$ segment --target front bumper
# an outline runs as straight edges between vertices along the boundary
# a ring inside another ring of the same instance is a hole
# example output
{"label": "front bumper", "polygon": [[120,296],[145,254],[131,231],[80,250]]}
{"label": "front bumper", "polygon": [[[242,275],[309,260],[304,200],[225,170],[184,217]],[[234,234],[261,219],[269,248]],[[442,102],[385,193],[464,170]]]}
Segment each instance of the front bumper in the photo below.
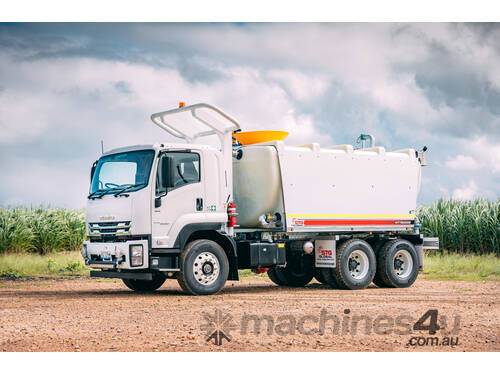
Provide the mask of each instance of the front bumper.
{"label": "front bumper", "polygon": [[[145,269],[149,268],[149,249],[147,240],[131,240],[124,242],[95,242],[85,241],[81,252],[87,266],[92,268],[101,269],[111,269],[132,270]],[[132,266],[130,257],[131,255],[131,245],[142,245],[142,265]]]}

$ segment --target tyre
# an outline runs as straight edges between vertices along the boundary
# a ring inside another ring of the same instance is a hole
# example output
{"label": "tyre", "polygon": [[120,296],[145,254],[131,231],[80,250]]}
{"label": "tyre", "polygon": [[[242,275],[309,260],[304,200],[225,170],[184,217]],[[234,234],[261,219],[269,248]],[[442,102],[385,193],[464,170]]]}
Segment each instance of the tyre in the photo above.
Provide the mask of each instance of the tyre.
{"label": "tyre", "polygon": [[322,276],[325,281],[325,285],[326,284],[333,288],[338,289],[339,287],[335,279],[334,275],[335,269],[333,268],[322,268],[321,271]]}
{"label": "tyre", "polygon": [[177,279],[183,291],[190,294],[197,295],[210,295],[219,292],[225,284],[229,273],[229,263],[226,254],[220,245],[213,241],[203,239],[189,242],[180,256],[180,266],[181,272],[179,272]]}
{"label": "tyre", "polygon": [[[374,250],[377,261],[377,266],[378,268],[379,255],[381,251],[384,246],[388,241],[386,240],[381,240],[371,244]],[[373,281],[374,284],[380,287],[386,287],[386,285],[382,279],[380,277],[380,273],[377,271],[375,274]]]}
{"label": "tyre", "polygon": [[324,277],[322,272],[323,268],[315,268],[314,278],[319,282],[322,284],[327,284],[327,283]]}
{"label": "tyre", "polygon": [[313,257],[310,255],[304,255],[300,254],[302,255],[291,256],[287,263],[286,267],[277,267],[275,268],[278,279],[282,280],[286,283],[283,285],[294,287],[302,287],[306,285],[313,279],[315,270],[314,266]]}
{"label": "tyre", "polygon": [[337,250],[336,257],[336,268],[334,268],[332,274],[338,287],[344,289],[365,289],[372,281],[376,271],[376,258],[373,249],[366,241],[358,239],[351,239],[341,244]]}
{"label": "tyre", "polygon": [[279,286],[284,286],[286,285],[286,281],[280,278],[277,273],[276,268],[272,267],[274,268],[270,268],[267,272],[267,274],[270,280],[274,283]]}
{"label": "tyre", "polygon": [[382,287],[403,288],[411,286],[415,281],[418,275],[418,256],[415,248],[413,244],[406,240],[400,239],[396,239],[387,242],[382,248],[377,255],[377,266],[376,281],[376,285]]}
{"label": "tyre", "polygon": [[164,275],[160,273],[155,273],[152,280],[124,279],[122,280],[126,286],[132,290],[137,291],[153,291],[157,289],[162,286],[166,279]]}

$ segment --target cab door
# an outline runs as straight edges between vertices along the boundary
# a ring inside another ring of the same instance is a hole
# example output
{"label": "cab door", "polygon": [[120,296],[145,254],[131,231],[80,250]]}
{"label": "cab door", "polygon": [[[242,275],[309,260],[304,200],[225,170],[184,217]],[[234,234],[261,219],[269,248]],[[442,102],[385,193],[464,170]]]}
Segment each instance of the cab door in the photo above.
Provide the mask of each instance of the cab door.
{"label": "cab door", "polygon": [[204,222],[204,211],[205,191],[201,172],[202,162],[201,154],[196,151],[171,151],[160,154],[157,166],[156,181],[152,211],[152,248],[172,248],[179,232],[186,224],[196,222]]}

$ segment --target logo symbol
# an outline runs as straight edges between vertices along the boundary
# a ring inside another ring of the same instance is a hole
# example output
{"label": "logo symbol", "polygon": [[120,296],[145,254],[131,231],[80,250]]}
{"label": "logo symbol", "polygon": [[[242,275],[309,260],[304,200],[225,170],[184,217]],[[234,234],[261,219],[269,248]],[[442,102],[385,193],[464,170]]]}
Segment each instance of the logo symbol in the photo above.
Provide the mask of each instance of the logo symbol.
{"label": "logo symbol", "polygon": [[219,346],[222,345],[224,339],[228,342],[230,342],[232,337],[230,331],[237,328],[233,320],[232,315],[216,309],[215,314],[204,313],[203,315],[205,322],[201,325],[201,329],[206,332],[206,341],[208,342],[213,341],[214,344]]}

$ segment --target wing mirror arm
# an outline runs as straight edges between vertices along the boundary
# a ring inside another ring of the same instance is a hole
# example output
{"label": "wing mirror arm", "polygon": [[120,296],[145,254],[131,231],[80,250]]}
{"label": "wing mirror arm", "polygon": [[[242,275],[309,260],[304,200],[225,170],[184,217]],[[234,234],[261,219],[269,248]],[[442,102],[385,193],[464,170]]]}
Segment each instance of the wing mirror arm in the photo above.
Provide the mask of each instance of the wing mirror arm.
{"label": "wing mirror arm", "polygon": [[155,198],[154,203],[154,207],[157,208],[161,207],[161,205],[162,201],[161,203],[162,196],[163,198],[166,194],[167,193],[163,194]]}

